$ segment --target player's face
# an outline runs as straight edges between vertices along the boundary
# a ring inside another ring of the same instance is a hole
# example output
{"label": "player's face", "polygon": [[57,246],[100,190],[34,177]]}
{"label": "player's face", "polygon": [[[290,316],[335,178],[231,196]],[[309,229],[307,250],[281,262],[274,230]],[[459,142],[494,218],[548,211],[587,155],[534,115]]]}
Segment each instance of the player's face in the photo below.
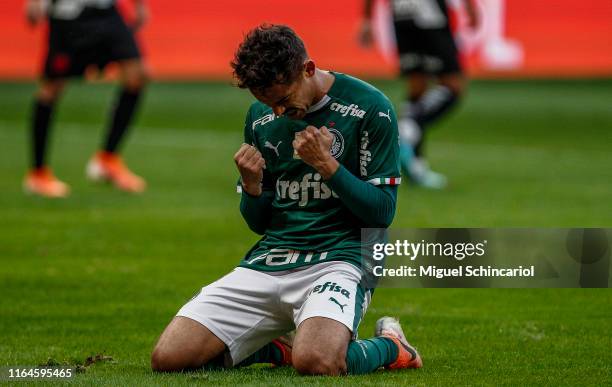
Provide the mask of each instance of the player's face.
{"label": "player's face", "polygon": [[308,109],[312,104],[313,98],[312,88],[309,81],[309,77],[300,76],[296,81],[288,85],[276,84],[267,89],[263,92],[259,92],[252,91],[253,95],[261,102],[271,107],[276,116],[286,116],[291,119],[301,119],[305,116]]}

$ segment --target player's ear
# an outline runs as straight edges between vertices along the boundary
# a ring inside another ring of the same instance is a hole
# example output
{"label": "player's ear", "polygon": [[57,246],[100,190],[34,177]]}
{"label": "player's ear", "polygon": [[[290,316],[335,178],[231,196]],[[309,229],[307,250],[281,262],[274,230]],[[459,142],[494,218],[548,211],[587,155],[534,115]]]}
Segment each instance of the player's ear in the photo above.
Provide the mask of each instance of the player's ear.
{"label": "player's ear", "polygon": [[311,77],[315,74],[316,66],[314,62],[310,59],[307,59],[304,63],[304,71],[305,77]]}

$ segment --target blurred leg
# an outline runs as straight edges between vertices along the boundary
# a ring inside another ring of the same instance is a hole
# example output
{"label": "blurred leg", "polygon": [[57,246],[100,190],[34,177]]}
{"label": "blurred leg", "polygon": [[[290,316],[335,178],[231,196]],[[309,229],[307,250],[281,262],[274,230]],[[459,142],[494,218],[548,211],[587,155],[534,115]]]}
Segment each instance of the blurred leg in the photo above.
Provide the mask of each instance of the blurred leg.
{"label": "blurred leg", "polygon": [[41,84],[35,98],[31,120],[31,135],[32,151],[31,170],[27,173],[23,183],[24,192],[51,198],[66,197],[69,193],[69,187],[54,176],[51,170],[47,165],[46,155],[47,151],[48,136],[55,103],[59,99],[65,83],[64,79],[44,79]]}
{"label": "blurred leg", "polygon": [[423,139],[422,129],[414,120],[411,115],[411,110],[412,104],[417,102],[425,93],[427,89],[429,78],[427,74],[420,72],[412,72],[407,75],[406,82],[406,99],[400,110],[398,123],[398,127],[400,138],[400,158],[402,170],[405,174],[409,174],[410,168],[414,158],[414,152],[415,148]]}
{"label": "blurred leg", "polygon": [[428,78],[424,75],[410,77],[408,84],[410,91],[410,101],[403,109],[401,118],[398,122],[398,127],[402,141],[400,148],[400,156],[402,168],[411,178],[417,184],[431,188],[443,188],[447,183],[445,177],[430,170],[424,156],[424,149],[426,130],[429,125],[447,114],[456,103],[463,92],[465,82],[461,72],[454,72],[437,77],[437,86],[427,87]]}
{"label": "blurred leg", "polygon": [[48,139],[48,134],[55,104],[59,98],[66,82],[62,79],[53,79],[55,80],[44,79],[41,84],[36,95],[31,120],[32,152],[32,167],[36,168],[40,168],[44,166]]}
{"label": "blurred leg", "polygon": [[465,77],[460,73],[453,73],[449,74],[442,75],[438,77],[438,83],[452,91],[455,95],[459,97],[463,94],[466,87],[467,82]]}
{"label": "blurred leg", "polygon": [[408,75],[406,84],[407,88],[407,94],[409,102],[415,102],[421,98],[425,93],[427,89],[429,78],[427,74],[423,73],[413,73]]}
{"label": "blurred leg", "polygon": [[141,94],[147,82],[146,72],[143,64],[140,59],[131,59],[120,62],[121,74],[121,89],[112,109],[111,114],[110,122],[104,147],[105,151],[112,153],[116,152],[120,143],[124,137],[137,109]]}
{"label": "blurred leg", "polygon": [[428,89],[417,101],[413,101],[409,110],[409,114],[421,129],[421,135],[419,139],[414,145],[414,152],[416,157],[421,157],[423,153],[424,133],[427,126],[436,121],[448,113],[457,102],[463,91],[464,83],[464,78],[460,73],[444,74],[438,78],[438,84]]}
{"label": "blurred leg", "polygon": [[463,92],[464,84],[464,77],[459,73],[453,73],[439,76],[437,85],[430,88],[427,91],[417,102],[412,105],[411,116],[421,125],[427,125],[437,120],[449,111],[456,103]]}
{"label": "blurred leg", "polygon": [[103,149],[92,158],[87,167],[87,174],[90,179],[95,181],[102,180],[110,180],[118,189],[132,193],[142,193],[146,188],[146,181],[128,168],[118,154],[119,145],[123,140],[137,108],[141,93],[147,82],[147,78],[144,66],[140,59],[128,59],[120,62],[121,72],[121,89],[111,112],[111,118]]}

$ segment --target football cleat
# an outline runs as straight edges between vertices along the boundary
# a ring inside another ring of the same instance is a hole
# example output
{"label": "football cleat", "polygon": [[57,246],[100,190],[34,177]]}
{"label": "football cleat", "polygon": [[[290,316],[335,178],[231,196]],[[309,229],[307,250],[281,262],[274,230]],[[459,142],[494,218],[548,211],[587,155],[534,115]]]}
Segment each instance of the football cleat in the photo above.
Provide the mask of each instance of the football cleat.
{"label": "football cleat", "polygon": [[70,191],[69,186],[55,177],[49,167],[40,167],[29,171],[23,181],[23,188],[25,193],[51,198],[62,198],[67,197]]}
{"label": "football cleat", "polygon": [[86,172],[87,177],[93,181],[110,181],[120,190],[132,193],[142,193],[146,188],[146,183],[144,179],[136,175],[127,168],[121,157],[113,153],[104,151],[100,151],[94,155],[87,165]]}
{"label": "football cleat", "polygon": [[386,366],[387,369],[420,368],[422,367],[422,360],[416,349],[408,343],[398,319],[386,316],[379,319],[376,324],[375,332],[375,336],[379,336],[386,337],[395,342],[398,347],[398,357],[394,362]]}
{"label": "football cleat", "polygon": [[282,356],[282,360],[279,362],[272,362],[276,366],[292,366],[292,350],[293,340],[295,335],[295,331],[293,331],[274,340],[273,339],[271,343],[277,347],[281,352]]}

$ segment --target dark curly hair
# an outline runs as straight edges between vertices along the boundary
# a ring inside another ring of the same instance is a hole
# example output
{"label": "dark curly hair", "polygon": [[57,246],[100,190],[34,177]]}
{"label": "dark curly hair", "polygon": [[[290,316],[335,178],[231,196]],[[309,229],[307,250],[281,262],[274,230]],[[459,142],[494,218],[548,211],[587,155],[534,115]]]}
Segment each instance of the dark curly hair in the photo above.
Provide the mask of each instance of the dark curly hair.
{"label": "dark curly hair", "polygon": [[275,84],[290,84],[296,80],[303,68],[303,64],[308,56],[303,42],[292,29],[284,25],[262,24],[249,32],[236,51],[231,65],[238,87],[261,92]]}

